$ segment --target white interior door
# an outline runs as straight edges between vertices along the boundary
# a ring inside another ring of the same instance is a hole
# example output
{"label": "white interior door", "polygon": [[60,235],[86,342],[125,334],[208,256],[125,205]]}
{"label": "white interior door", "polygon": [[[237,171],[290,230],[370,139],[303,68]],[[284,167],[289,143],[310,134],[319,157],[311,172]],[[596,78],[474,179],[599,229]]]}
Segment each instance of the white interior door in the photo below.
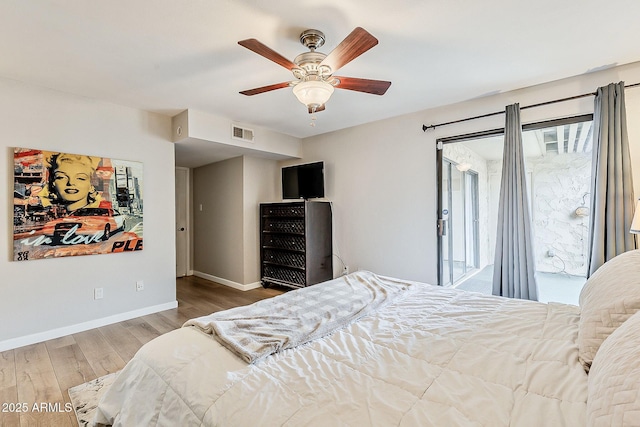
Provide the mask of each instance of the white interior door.
{"label": "white interior door", "polygon": [[188,242],[189,244],[188,234],[188,169],[184,168],[176,168],[175,173],[176,223],[176,277],[182,277],[188,275]]}

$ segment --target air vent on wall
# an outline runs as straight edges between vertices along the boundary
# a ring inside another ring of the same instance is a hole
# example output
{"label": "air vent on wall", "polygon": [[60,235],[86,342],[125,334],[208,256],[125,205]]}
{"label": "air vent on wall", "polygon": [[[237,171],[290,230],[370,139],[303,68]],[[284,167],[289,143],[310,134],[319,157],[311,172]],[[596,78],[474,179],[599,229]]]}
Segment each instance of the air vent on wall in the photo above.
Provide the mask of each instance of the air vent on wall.
{"label": "air vent on wall", "polygon": [[253,130],[245,128],[240,127],[236,125],[232,125],[232,138],[248,142],[253,142],[254,137],[254,133]]}

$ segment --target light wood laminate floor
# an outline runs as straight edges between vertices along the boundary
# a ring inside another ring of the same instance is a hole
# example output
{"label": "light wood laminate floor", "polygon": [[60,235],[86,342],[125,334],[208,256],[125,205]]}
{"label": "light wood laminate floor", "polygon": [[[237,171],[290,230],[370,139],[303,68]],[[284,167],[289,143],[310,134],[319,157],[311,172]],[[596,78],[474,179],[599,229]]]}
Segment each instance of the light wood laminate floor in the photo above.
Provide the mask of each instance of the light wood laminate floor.
{"label": "light wood laminate floor", "polygon": [[[284,292],[284,288],[261,288],[248,291],[241,291],[192,276],[177,279],[177,292],[178,308],[157,313],[0,353],[0,426],[12,427],[23,426],[78,426],[74,412],[65,412],[65,404],[70,402],[67,389],[74,386],[122,369],[143,344],[162,334],[178,328],[188,319],[234,307],[249,304],[259,300],[275,296]],[[26,404],[27,412],[19,413],[10,404]],[[48,406],[40,411],[34,411],[34,403],[40,408],[41,402]],[[12,411],[2,413],[3,409]]]}

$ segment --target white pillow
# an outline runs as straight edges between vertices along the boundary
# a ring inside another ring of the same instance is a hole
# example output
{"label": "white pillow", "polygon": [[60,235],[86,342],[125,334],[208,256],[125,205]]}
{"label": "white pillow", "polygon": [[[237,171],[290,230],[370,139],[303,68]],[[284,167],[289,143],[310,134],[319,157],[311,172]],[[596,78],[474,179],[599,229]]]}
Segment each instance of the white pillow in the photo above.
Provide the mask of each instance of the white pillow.
{"label": "white pillow", "polygon": [[588,279],[581,292],[579,302],[581,309],[578,339],[580,360],[587,371],[603,341],[624,322],[635,313],[640,310],[640,250],[632,250],[617,256],[604,264]]}
{"label": "white pillow", "polygon": [[610,335],[602,344],[593,361],[588,379],[587,426],[640,426],[640,312],[630,318]]}

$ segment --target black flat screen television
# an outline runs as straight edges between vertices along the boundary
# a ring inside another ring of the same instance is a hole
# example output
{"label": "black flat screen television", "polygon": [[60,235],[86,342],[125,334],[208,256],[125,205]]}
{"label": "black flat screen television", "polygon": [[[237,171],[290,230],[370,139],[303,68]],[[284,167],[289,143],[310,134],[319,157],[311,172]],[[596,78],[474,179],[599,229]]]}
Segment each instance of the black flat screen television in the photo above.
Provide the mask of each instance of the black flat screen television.
{"label": "black flat screen television", "polygon": [[299,199],[324,198],[324,164],[321,160],[320,162],[298,165],[282,168],[282,189],[283,199]]}

